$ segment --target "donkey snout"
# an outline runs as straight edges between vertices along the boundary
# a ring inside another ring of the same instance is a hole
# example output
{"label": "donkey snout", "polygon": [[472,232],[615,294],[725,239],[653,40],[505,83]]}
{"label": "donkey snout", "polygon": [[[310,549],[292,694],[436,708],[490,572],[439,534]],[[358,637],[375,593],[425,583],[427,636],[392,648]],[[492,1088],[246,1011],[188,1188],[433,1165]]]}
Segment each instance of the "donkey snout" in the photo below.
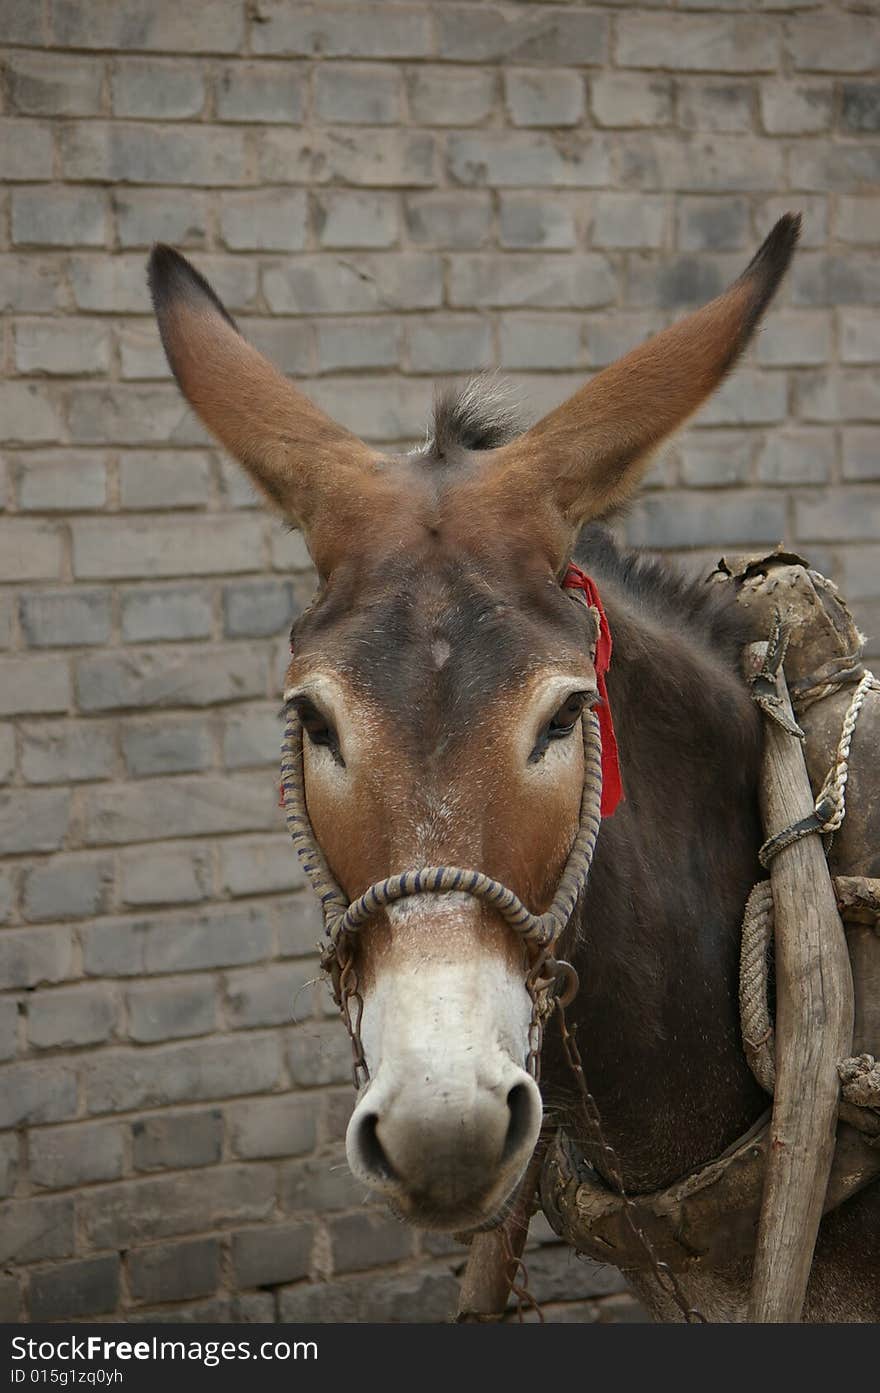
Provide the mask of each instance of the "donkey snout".
{"label": "donkey snout", "polygon": [[467,1090],[458,1079],[453,1090],[439,1081],[423,1082],[421,1087],[383,1080],[381,1070],[356,1108],[349,1125],[346,1146],[350,1168],[358,1178],[380,1193],[404,1216],[426,1228],[470,1228],[490,1219],[512,1191],[527,1165],[541,1128],[542,1101],[535,1080],[512,1063],[493,1086],[476,1083]]}

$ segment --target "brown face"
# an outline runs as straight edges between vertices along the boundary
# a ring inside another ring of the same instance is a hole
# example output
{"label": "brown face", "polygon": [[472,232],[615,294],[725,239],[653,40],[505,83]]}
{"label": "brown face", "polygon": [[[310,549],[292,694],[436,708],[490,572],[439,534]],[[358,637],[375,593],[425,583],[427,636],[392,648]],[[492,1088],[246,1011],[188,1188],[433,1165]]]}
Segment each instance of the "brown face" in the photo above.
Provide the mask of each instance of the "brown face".
{"label": "brown face", "polygon": [[[575,834],[583,776],[580,712],[594,696],[594,614],[560,590],[558,581],[579,526],[633,493],[655,447],[703,402],[742,352],[790,259],[800,221],[788,215],[779,222],[749,267],[724,296],[627,354],[520,438],[507,439],[487,417],[480,426],[473,392],[438,410],[433,444],[418,456],[382,457],[322,414],[243,340],[206,282],[170,248],[155,249],[149,275],[163,342],[180,387],[209,429],[236,455],[272,503],[303,530],[323,584],[317,601],[296,625],[286,694],[303,720],[306,799],[315,832],[336,877],[352,898],[390,873],[442,862],[480,870],[508,885],[536,913],[547,907]],[[524,1068],[530,1012],[523,945],[491,910],[470,896],[423,896],[399,901],[362,932],[356,953],[365,1004],[361,1032],[371,1077],[352,1118],[346,1147],[352,1169],[408,1217],[424,1225],[461,1230],[488,1222],[520,1179],[541,1128],[541,1096]]]}

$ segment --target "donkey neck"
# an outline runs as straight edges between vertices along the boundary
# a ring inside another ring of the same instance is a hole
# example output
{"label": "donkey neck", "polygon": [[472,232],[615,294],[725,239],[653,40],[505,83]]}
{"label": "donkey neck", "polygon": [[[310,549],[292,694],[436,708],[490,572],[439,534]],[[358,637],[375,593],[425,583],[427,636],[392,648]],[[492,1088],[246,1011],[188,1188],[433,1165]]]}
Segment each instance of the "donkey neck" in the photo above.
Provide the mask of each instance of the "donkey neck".
{"label": "donkey neck", "polygon": [[[663,1185],[719,1153],[760,1114],[766,1102],[745,1063],[739,1036],[737,997],[739,930],[747,893],[760,874],[756,853],[760,840],[757,795],[760,748],[760,724],[736,667],[744,638],[736,610],[652,565],[640,565],[598,541],[578,554],[599,583],[615,642],[608,687],[617,731],[626,800],[603,826],[580,915],[574,959],[583,987],[571,1009],[587,1077],[609,1139],[619,1151],[627,1184],[640,1191]],[[546,1051],[545,1092],[549,1109],[557,1108],[591,1154],[590,1138],[581,1132],[577,1095],[553,1034]]]}

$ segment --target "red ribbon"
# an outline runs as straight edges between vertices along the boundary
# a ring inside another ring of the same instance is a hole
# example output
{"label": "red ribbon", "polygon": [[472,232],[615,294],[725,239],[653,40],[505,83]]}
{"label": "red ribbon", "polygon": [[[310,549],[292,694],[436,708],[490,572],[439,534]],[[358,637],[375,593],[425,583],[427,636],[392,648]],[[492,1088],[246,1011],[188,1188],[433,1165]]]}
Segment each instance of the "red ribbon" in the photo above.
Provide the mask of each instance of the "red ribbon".
{"label": "red ribbon", "polygon": [[624,796],[620,772],[618,749],[605,677],[610,665],[613,645],[609,624],[596,586],[592,579],[574,563],[570,562],[562,582],[562,588],[581,591],[588,606],[595,607],[598,613],[600,626],[594,662],[598,689],[602,702],[597,711],[601,738],[601,760],[603,780],[601,802],[601,817],[611,816]]}

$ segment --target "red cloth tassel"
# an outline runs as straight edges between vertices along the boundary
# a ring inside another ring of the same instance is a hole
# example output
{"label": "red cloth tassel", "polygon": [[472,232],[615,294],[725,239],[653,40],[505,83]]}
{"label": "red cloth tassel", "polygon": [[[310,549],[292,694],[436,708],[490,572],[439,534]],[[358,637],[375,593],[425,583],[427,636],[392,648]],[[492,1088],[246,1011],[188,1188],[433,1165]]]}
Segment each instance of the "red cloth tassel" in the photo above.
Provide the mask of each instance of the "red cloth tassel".
{"label": "red cloth tassel", "polygon": [[612,815],[624,795],[620,773],[618,749],[605,677],[610,665],[613,645],[610,629],[597,588],[593,580],[574,563],[570,561],[562,583],[562,588],[582,591],[588,606],[596,607],[599,617],[600,627],[596,650],[595,663],[598,691],[603,703],[597,711],[601,737],[601,759],[603,780],[601,803],[602,818]]}

